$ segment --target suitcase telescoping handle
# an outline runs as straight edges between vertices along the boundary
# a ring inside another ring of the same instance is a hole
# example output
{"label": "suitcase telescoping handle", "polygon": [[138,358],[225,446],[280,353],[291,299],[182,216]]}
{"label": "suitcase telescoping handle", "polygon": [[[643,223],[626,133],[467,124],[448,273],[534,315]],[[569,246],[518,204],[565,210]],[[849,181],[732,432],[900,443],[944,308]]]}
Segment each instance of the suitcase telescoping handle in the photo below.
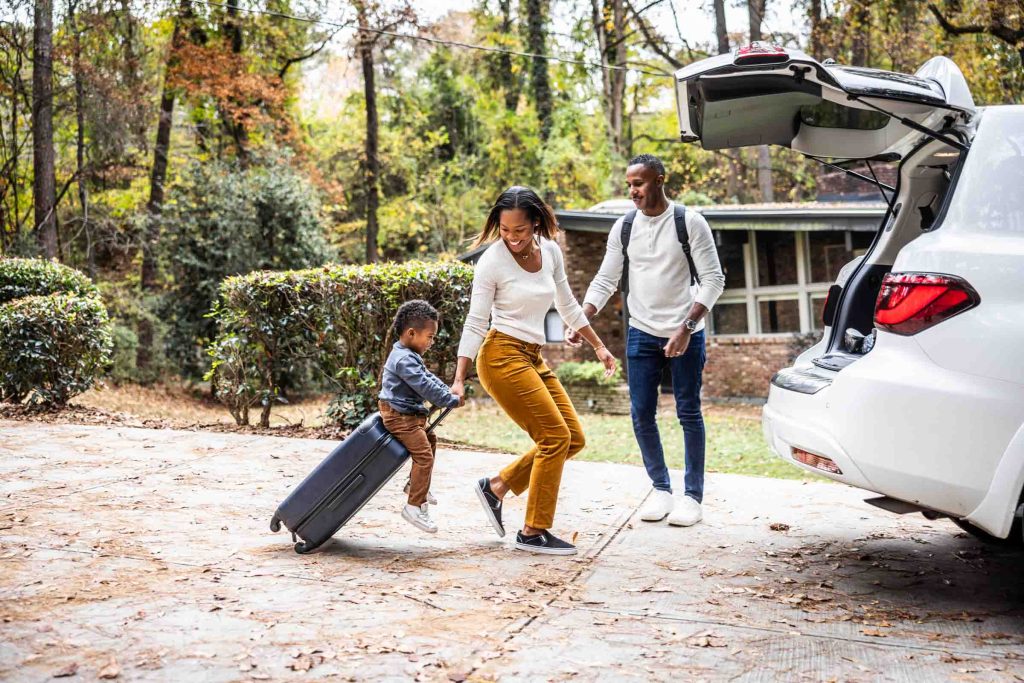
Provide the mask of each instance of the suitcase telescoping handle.
{"label": "suitcase telescoping handle", "polygon": [[426,430],[428,432],[433,431],[447,416],[454,408],[449,407],[442,410],[438,416],[430,423]]}

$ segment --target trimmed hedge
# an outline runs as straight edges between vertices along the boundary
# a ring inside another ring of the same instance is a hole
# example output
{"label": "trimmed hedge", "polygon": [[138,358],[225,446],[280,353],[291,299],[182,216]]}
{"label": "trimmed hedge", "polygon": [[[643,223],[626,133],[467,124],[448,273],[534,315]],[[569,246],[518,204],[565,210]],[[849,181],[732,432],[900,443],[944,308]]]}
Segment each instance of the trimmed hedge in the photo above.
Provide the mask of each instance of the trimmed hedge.
{"label": "trimmed hedge", "polygon": [[98,296],[98,289],[87,276],[79,271],[56,262],[39,259],[11,258],[0,258],[0,304],[27,296],[44,295],[56,293],[72,293],[87,297]]}
{"label": "trimmed hedge", "polygon": [[354,426],[375,409],[380,371],[394,341],[390,328],[399,304],[411,299],[426,299],[440,311],[441,321],[434,345],[426,357],[427,365],[445,380],[453,374],[461,328],[468,309],[473,269],[459,262],[437,263],[409,262],[358,266],[330,266],[305,270],[278,272],[261,271],[226,279],[220,287],[220,297],[210,315],[217,320],[221,333],[209,350],[213,363],[208,376],[218,397],[226,404],[238,424],[248,424],[250,408],[261,406],[260,425],[267,428],[273,403],[280,401],[280,377],[302,364],[309,363],[334,386],[336,394],[327,415],[344,426]]}
{"label": "trimmed hedge", "polygon": [[622,382],[622,370],[620,365],[609,379],[604,376],[605,369],[603,363],[592,361],[585,362],[569,362],[563,363],[556,368],[555,373],[563,385],[594,386],[614,386]]}
{"label": "trimmed hedge", "polygon": [[110,362],[109,354],[112,346],[106,309],[98,297],[83,297],[73,293],[60,293],[41,296],[27,296],[0,305],[0,400],[41,404],[64,405],[75,395],[91,388],[95,378]]}

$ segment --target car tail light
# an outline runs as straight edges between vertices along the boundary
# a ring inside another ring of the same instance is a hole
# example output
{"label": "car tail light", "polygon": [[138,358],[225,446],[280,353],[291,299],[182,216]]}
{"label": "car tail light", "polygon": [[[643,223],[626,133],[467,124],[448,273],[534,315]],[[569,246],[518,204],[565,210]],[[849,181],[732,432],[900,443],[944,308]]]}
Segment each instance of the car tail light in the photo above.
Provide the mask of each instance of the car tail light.
{"label": "car tail light", "polygon": [[876,326],[896,334],[907,336],[915,334],[980,304],[980,296],[964,279],[948,275],[921,273],[888,273],[884,279],[876,303],[874,319]]}
{"label": "car tail light", "polygon": [[832,326],[834,320],[839,297],[842,291],[842,287],[837,284],[833,284],[827,292],[822,311],[822,320],[823,326],[828,327]]}
{"label": "car tail light", "polygon": [[779,45],[762,41],[756,41],[737,49],[734,59],[734,65],[746,65],[780,63],[788,62],[789,56],[787,51]]}
{"label": "car tail light", "polygon": [[832,459],[794,447],[792,449],[792,457],[796,460],[802,463],[827,472],[841,475],[842,471]]}

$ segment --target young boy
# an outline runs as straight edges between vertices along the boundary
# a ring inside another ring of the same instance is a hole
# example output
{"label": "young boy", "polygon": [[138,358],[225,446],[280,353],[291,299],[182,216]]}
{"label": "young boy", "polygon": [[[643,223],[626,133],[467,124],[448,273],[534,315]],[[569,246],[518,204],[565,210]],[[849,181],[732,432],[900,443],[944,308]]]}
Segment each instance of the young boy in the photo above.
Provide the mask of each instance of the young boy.
{"label": "young boy", "polygon": [[437,526],[430,518],[428,504],[437,504],[430,492],[431,475],[436,451],[436,435],[425,430],[428,411],[424,400],[443,408],[461,406],[465,401],[452,393],[447,385],[426,368],[422,356],[432,345],[438,329],[439,312],[425,300],[413,300],[405,303],[398,309],[392,328],[398,340],[394,345],[382,372],[382,389],[379,395],[379,408],[385,428],[407,448],[413,461],[410,479],[406,486],[407,501],[402,510],[402,517],[423,531],[436,534]]}

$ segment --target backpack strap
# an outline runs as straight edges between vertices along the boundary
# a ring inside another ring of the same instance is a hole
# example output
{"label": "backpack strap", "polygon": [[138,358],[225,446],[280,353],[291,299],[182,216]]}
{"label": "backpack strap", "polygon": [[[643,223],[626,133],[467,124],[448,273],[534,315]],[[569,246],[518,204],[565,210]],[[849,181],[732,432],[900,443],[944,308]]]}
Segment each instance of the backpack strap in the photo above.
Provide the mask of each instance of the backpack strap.
{"label": "backpack strap", "polygon": [[637,212],[636,208],[627,213],[624,217],[620,236],[623,259],[623,268],[620,283],[620,289],[624,298],[628,295],[628,282],[629,264],[628,247],[632,228]]}
{"label": "backpack strap", "polygon": [[700,278],[691,254],[689,238],[686,222],[686,216],[687,210],[685,206],[677,204],[675,206],[674,215],[677,238],[681,245],[687,262],[690,274],[690,285],[700,284]]}

